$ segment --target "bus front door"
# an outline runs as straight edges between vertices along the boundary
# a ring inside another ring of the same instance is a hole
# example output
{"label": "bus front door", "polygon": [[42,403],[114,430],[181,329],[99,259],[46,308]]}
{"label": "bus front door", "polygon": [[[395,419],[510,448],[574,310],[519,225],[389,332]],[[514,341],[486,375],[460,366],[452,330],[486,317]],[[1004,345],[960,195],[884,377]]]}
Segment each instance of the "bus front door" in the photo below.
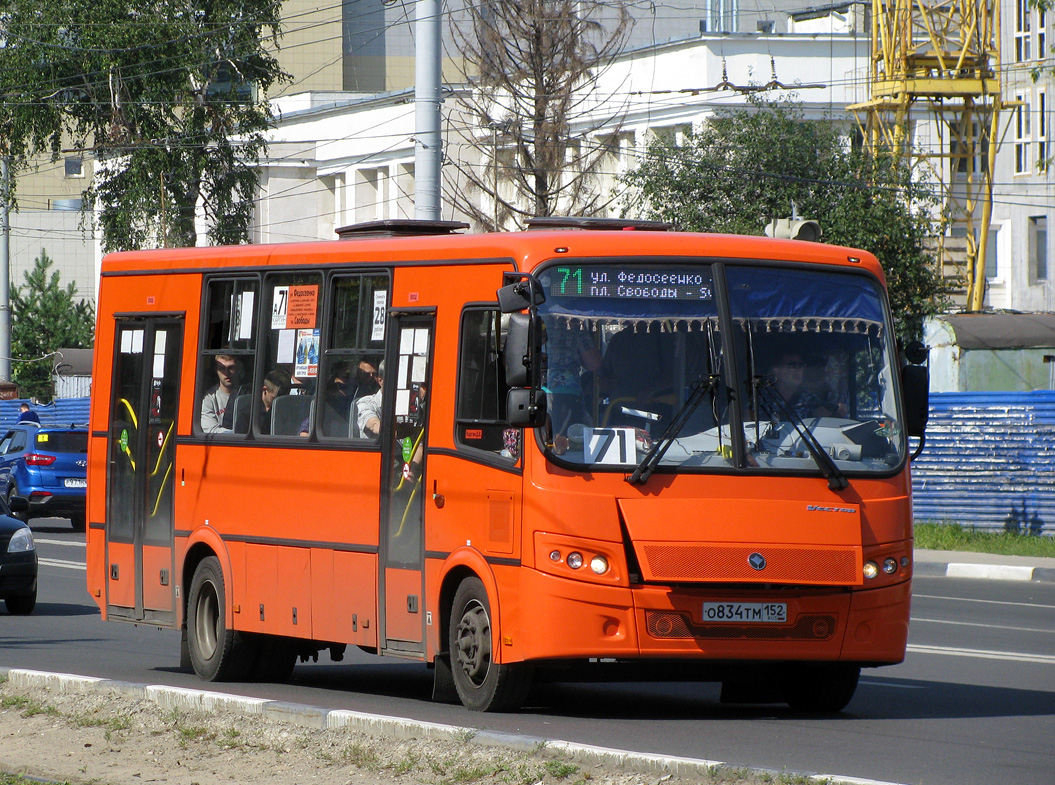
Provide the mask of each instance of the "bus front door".
{"label": "bus front door", "polygon": [[435,318],[432,313],[403,313],[393,315],[395,345],[388,350],[384,383],[385,426],[382,457],[381,556],[383,566],[380,577],[382,604],[381,648],[392,654],[423,655],[424,649],[423,498],[427,489],[426,470],[429,371]]}
{"label": "bus front door", "polygon": [[174,536],[173,513],[174,458],[183,322],[179,318],[156,318],[121,319],[117,325],[109,425],[106,545],[108,570],[107,601],[109,617],[168,625],[175,624]]}

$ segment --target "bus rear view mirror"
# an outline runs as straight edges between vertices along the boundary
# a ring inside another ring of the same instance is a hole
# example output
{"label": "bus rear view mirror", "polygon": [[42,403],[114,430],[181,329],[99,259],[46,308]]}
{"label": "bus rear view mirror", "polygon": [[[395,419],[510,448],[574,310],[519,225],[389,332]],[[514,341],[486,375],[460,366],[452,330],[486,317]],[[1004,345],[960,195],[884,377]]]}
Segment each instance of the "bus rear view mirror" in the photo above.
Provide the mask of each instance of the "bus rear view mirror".
{"label": "bus rear view mirror", "polygon": [[546,396],[535,389],[525,388],[513,388],[507,392],[507,420],[510,425],[516,427],[538,427],[544,424],[546,416]]}
{"label": "bus rear view mirror", "polygon": [[530,278],[525,278],[497,289],[496,293],[500,309],[502,313],[512,314],[541,304],[545,302],[545,296],[537,282]]}
{"label": "bus rear view mirror", "polygon": [[531,352],[530,347],[532,318],[529,314],[519,313],[511,313],[509,320],[503,356],[506,384],[510,387],[525,387],[530,385],[531,373]]}
{"label": "bus rear view mirror", "polygon": [[929,415],[929,372],[925,366],[915,365],[910,365],[902,368],[902,378],[903,398],[905,410],[905,431],[909,436],[923,437]]}

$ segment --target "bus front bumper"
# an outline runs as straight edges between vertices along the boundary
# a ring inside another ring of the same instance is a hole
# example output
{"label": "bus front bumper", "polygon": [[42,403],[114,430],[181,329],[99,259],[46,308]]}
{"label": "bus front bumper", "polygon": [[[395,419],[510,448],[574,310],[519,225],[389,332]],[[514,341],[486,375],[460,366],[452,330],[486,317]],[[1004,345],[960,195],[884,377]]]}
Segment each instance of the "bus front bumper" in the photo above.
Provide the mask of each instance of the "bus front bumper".
{"label": "bus front bumper", "polygon": [[[522,597],[527,598],[513,649],[506,651],[507,661],[597,658],[691,658],[726,661],[843,661],[877,665],[903,661],[907,639],[910,582],[875,589],[807,588],[762,590],[723,586],[669,587],[652,586],[616,587],[567,580],[531,570],[523,570]],[[704,603],[720,603],[739,610],[756,608],[759,604],[782,603],[787,607],[785,622],[717,622],[704,620]]]}

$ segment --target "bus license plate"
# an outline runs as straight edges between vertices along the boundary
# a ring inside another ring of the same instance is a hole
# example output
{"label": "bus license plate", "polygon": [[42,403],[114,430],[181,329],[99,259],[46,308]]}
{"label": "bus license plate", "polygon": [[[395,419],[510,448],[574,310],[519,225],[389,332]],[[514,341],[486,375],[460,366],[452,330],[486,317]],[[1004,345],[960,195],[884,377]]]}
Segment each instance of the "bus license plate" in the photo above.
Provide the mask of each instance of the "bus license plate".
{"label": "bus license plate", "polygon": [[78,478],[65,478],[64,483],[65,487],[70,488],[86,488],[86,480]]}
{"label": "bus license plate", "polygon": [[787,603],[752,603],[704,602],[703,607],[703,622],[766,623],[785,623],[787,619]]}

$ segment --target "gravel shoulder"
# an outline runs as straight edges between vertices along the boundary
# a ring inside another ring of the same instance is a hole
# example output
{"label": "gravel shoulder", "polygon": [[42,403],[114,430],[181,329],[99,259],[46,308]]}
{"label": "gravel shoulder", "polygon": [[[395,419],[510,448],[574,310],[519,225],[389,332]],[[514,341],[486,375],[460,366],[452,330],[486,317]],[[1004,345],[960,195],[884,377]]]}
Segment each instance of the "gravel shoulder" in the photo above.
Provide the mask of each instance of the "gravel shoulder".
{"label": "gravel shoulder", "polygon": [[68,692],[44,686],[15,686],[0,676],[0,774],[18,774],[55,782],[107,785],[211,785],[230,784],[306,785],[310,783],[339,783],[343,785],[408,785],[442,783],[509,783],[513,785],[599,784],[610,785],[682,785],[701,782],[720,783],[804,782],[799,776],[755,774],[718,768],[694,767],[694,771],[674,771],[660,764],[633,768],[608,761],[592,761],[540,745],[524,751],[481,743],[470,730],[458,739],[394,738],[346,728],[314,729],[259,716],[223,712],[167,710],[148,699],[94,692]]}

